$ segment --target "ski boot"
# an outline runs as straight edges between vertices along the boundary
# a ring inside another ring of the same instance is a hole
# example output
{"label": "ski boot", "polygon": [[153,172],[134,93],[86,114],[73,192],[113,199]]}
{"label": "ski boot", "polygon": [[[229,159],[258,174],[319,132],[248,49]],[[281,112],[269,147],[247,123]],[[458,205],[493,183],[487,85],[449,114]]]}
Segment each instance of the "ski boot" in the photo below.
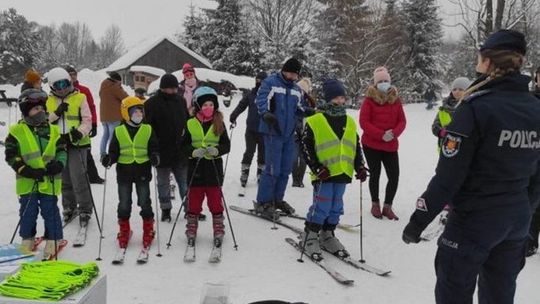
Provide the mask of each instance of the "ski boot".
{"label": "ski boot", "polygon": [[224,229],[225,229],[224,221],[224,217],[222,213],[218,213],[220,214],[213,214],[213,221],[214,241],[214,245],[216,245],[216,247],[220,247],[225,233]]}
{"label": "ski boot", "polygon": [[171,210],[170,208],[168,209],[162,209],[161,218],[161,222],[171,222],[172,218],[171,217]]}
{"label": "ski boot", "polygon": [[[346,258],[350,256],[348,252],[338,239],[335,237],[334,230],[324,230],[327,227],[323,227],[323,229],[319,234],[319,241],[321,248],[329,252],[338,257]],[[335,229],[335,225],[332,225],[334,229]]]}
{"label": "ski boot", "polygon": [[241,185],[242,187],[246,187],[246,186],[248,179],[250,167],[250,164],[242,164],[241,167],[241,174],[240,179]]}
{"label": "ski boot", "polygon": [[382,215],[386,217],[391,220],[399,220],[399,217],[396,215],[395,214],[392,209],[392,205],[390,204],[384,204],[383,210],[382,211]]}
{"label": "ski boot", "polygon": [[129,219],[120,219],[118,220],[119,228],[119,234],[118,232],[117,237],[118,243],[120,248],[126,248],[128,244],[130,237],[131,232]]}
{"label": "ski boot", "polygon": [[382,219],[382,215],[379,201],[373,201],[372,204],[371,213],[375,218]]}
{"label": "ski boot", "polygon": [[150,247],[155,235],[154,226],[154,219],[152,218],[146,218],[148,219],[143,219],[143,247],[145,248]]}
{"label": "ski boot", "polygon": [[81,213],[79,216],[79,223],[81,227],[85,227],[88,226],[89,221],[91,217],[92,216],[88,213]]}
{"label": "ski boot", "polygon": [[276,211],[273,205],[274,204],[270,202],[266,203],[259,203],[255,202],[253,203],[255,212],[261,215],[262,216],[272,220],[277,220],[279,219],[279,215]]}
{"label": "ski boot", "polygon": [[64,209],[62,213],[63,215],[63,219],[64,223],[68,223],[71,222],[76,215],[74,210],[66,208],[67,209]]}
{"label": "ski boot", "polygon": [[295,209],[291,206],[285,201],[281,200],[275,202],[275,208],[281,210],[281,212],[282,212],[288,215],[291,215],[295,213]]}
{"label": "ski boot", "polygon": [[31,238],[23,239],[21,245],[21,247],[25,250],[32,251],[34,248],[35,242],[35,238],[33,237]]}
{"label": "ski boot", "polygon": [[[43,259],[41,260],[45,261],[50,260],[57,256],[57,252],[58,254],[60,240],[54,241],[56,240],[46,240],[45,246],[43,254]],[[56,243],[56,247],[55,245]]]}
{"label": "ski boot", "polygon": [[197,234],[198,226],[198,216],[197,214],[187,213],[186,234],[187,238],[190,239],[195,239]]}
{"label": "ski boot", "polygon": [[321,226],[317,224],[311,223],[306,222],[306,226],[303,232],[299,236],[300,240],[299,245],[303,250],[305,255],[306,254],[312,259],[316,261],[321,261],[323,258],[322,251],[320,247],[319,238],[319,231]]}

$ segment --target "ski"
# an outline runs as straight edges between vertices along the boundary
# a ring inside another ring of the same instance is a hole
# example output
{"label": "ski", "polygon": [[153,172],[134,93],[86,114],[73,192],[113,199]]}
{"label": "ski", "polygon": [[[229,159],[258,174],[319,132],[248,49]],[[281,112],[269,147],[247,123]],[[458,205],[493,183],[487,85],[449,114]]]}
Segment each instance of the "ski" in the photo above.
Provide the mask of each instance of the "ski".
{"label": "ski", "polygon": [[[353,285],[354,281],[355,280],[348,279],[328,265],[326,263],[324,259],[318,261],[306,255],[313,262],[323,269],[333,278],[338,282],[341,284],[346,285]],[[288,243],[302,253],[302,249],[300,245],[295,241],[291,238],[285,238],[286,242]]]}
{"label": "ski", "polygon": [[186,263],[190,263],[195,262],[196,258],[195,245],[195,238],[188,238],[188,240],[184,256],[183,261]]}
{"label": "ski", "polygon": [[67,246],[68,242],[67,240],[57,240],[58,248],[56,252],[49,256],[44,256],[42,260],[45,261],[50,261],[55,260],[59,253]]}
{"label": "ski", "polygon": [[87,236],[88,226],[89,225],[85,225],[80,227],[78,232],[73,243],[73,247],[81,247],[85,245]]}
{"label": "ski", "polygon": [[208,262],[211,263],[218,263],[221,261],[222,249],[222,238],[214,238],[213,245]]}
{"label": "ski", "polygon": [[[361,262],[357,262],[350,257],[344,259],[338,256],[335,256],[340,260],[358,269],[359,269],[382,276],[386,276],[392,271],[382,270],[377,268]],[[273,222],[273,220],[265,217],[258,214],[253,210],[247,209],[232,205],[234,206],[230,206],[230,209],[246,214],[247,214],[261,218],[271,222]],[[302,234],[302,229],[288,224],[280,220],[275,220],[276,224],[280,225],[289,229],[298,234]]]}
{"label": "ski", "polygon": [[150,246],[146,247],[143,247],[139,253],[139,254],[136,261],[138,265],[139,264],[145,264],[148,262]]}
{"label": "ski", "polygon": [[375,267],[369,265],[364,262],[357,261],[351,258],[350,256],[346,257],[341,256],[337,254],[334,254],[324,249],[323,248],[324,251],[329,253],[334,256],[338,259],[354,267],[355,268],[375,274],[381,276],[387,276],[392,272],[388,270],[382,270]]}
{"label": "ski", "polygon": [[245,186],[241,186],[238,191],[238,196],[240,197],[244,197],[246,193],[246,188]]}
{"label": "ski", "polygon": [[[339,228],[348,232],[357,232],[358,230],[354,228],[358,228],[359,226],[360,225],[343,224],[341,223],[337,225],[337,228]],[[283,217],[287,217],[306,221],[306,217],[296,214],[290,214],[283,212],[279,212],[279,215]]]}
{"label": "ski", "polygon": [[[127,249],[127,245],[125,248],[121,248],[121,247],[118,248],[112,261],[112,264],[115,265],[122,265],[124,262]],[[130,235],[129,238],[130,240],[133,233],[133,231],[130,231]],[[128,243],[129,245],[129,240]]]}

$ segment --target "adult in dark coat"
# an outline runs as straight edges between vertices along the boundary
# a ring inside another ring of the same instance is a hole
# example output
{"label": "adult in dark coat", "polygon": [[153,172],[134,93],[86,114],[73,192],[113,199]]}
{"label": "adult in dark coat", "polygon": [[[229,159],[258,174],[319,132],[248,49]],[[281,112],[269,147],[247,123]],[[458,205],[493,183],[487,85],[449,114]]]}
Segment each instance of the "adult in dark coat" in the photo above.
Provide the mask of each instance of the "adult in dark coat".
{"label": "adult in dark coat", "polygon": [[[529,231],[529,238],[527,251],[526,255],[528,257],[533,255],[537,252],[539,244],[538,240],[540,232],[540,208],[536,208],[536,209],[533,215]],[[535,85],[533,93],[540,100],[540,67],[538,67],[535,73],[534,77]]]}
{"label": "adult in dark coat", "polygon": [[162,214],[161,221],[170,221],[172,208],[170,188],[170,173],[174,175],[175,179],[179,186],[179,191],[183,202],[185,202],[185,196],[187,192],[187,157],[183,153],[181,148],[182,144],[182,137],[185,131],[188,114],[185,101],[182,96],[178,94],[178,80],[173,74],[166,74],[162,76],[160,83],[160,88],[156,94],[148,99],[144,105],[146,122],[151,125],[159,141],[160,165],[156,168],[157,172],[158,195]]}
{"label": "adult in dark coat", "polygon": [[259,128],[260,116],[255,101],[260,84],[268,75],[264,72],[259,72],[255,77],[256,84],[254,88],[249,92],[245,94],[236,107],[230,115],[230,121],[232,125],[236,125],[236,121],[239,115],[248,109],[248,113],[246,121],[246,126],[245,137],[246,147],[241,164],[241,175],[240,179],[242,187],[245,187],[248,179],[251,162],[257,149],[257,180],[258,180],[265,164],[264,157],[264,143],[263,138],[258,129]]}

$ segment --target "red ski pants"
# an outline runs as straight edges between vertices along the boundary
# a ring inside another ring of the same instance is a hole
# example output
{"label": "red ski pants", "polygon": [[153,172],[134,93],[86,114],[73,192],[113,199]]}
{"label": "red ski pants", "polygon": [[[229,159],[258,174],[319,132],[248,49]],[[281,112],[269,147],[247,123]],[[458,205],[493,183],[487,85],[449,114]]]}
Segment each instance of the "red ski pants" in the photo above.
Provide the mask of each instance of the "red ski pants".
{"label": "red ski pants", "polygon": [[206,195],[208,207],[212,214],[218,214],[224,211],[222,203],[221,190],[219,186],[211,186],[207,187],[190,187],[188,191],[188,213],[199,215],[202,211],[202,205]]}

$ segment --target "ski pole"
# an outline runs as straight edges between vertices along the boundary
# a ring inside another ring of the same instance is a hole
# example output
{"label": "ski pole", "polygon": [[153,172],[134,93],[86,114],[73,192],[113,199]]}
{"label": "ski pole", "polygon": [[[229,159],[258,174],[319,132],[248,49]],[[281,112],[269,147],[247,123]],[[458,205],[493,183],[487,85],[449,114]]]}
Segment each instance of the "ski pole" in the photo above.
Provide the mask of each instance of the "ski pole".
{"label": "ski pole", "polygon": [[[109,167],[105,167],[104,180],[103,198],[102,201],[102,209],[101,220],[104,225],[104,217],[105,211],[104,213],[106,196],[107,182],[107,174]],[[101,261],[102,241],[104,237],[103,234],[103,230],[101,230],[100,233],[99,247],[98,252],[98,256],[96,259],[97,261]],[[101,229],[104,229],[103,225]]]}
{"label": "ski pole", "polygon": [[[232,145],[233,132],[236,125],[237,124],[231,124],[230,129],[231,129],[229,139],[230,145]],[[227,167],[230,153],[228,153],[226,157],[226,159],[224,169],[224,174],[223,172],[224,178],[227,171]]]}
{"label": "ski pole", "polygon": [[35,180],[30,194],[27,201],[22,214],[19,219],[17,224],[10,241],[10,244],[12,244],[16,235],[17,232],[20,226],[22,219],[25,215],[27,211],[29,205],[34,194],[38,189],[38,182],[39,181]]}
{"label": "ski pole", "polygon": [[365,261],[363,257],[363,202],[362,204],[363,198],[363,193],[362,189],[363,189],[362,181],[360,181],[360,226],[360,258],[359,262],[364,263],[365,263]]}
{"label": "ski pole", "polygon": [[157,181],[157,170],[154,166],[154,178],[155,176],[154,183],[154,190],[155,210],[156,208],[155,216],[156,220],[157,238],[158,254],[157,252],[156,256],[161,257],[162,255],[160,249],[160,230],[159,221],[160,223],[159,216],[158,196],[157,190],[158,192]]}
{"label": "ski pole", "polygon": [[91,189],[91,185],[88,174],[87,169],[86,163],[82,155],[82,150],[84,149],[76,148],[78,150],[79,154],[79,158],[82,164],[87,183],[87,185],[91,201],[92,206],[100,234],[100,238],[103,234],[101,226],[101,225],[95,204],[93,196]]}
{"label": "ski pole", "polygon": [[[169,239],[166,245],[168,250],[170,248],[173,235],[176,226],[183,207],[185,202],[187,199],[189,195],[189,189],[194,179],[195,174],[199,164],[202,158],[198,158],[195,165],[190,182],[189,181],[187,192],[180,207],[180,209],[176,217],[171,230]],[[157,183],[156,185],[156,191],[157,189]]]}
{"label": "ski pole", "polygon": [[222,200],[227,217],[228,222],[230,230],[231,230],[231,235],[233,239],[234,246],[232,247],[236,250],[238,250],[238,244],[237,244],[233,228],[228,209],[224,195],[221,187],[222,183],[220,180],[218,171],[214,159],[212,159],[212,163],[214,168],[216,178],[220,192]]}
{"label": "ski pole", "polygon": [[[316,208],[317,202],[320,192],[322,188],[322,180],[320,180],[318,184],[315,185],[319,188],[317,188],[314,194],[314,203],[312,207],[311,214],[309,218],[313,218]],[[307,236],[308,234],[306,230],[305,233],[305,237],[302,246],[301,254],[299,259],[296,260],[301,263],[303,263],[304,262],[303,257],[304,254],[307,241]],[[306,217],[306,221],[307,223],[307,219]]]}

